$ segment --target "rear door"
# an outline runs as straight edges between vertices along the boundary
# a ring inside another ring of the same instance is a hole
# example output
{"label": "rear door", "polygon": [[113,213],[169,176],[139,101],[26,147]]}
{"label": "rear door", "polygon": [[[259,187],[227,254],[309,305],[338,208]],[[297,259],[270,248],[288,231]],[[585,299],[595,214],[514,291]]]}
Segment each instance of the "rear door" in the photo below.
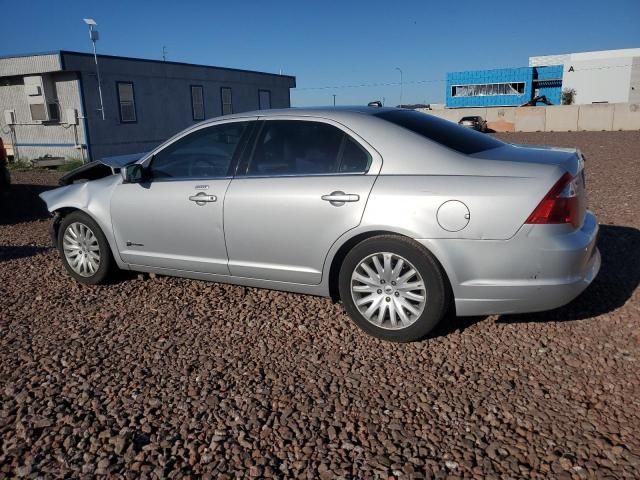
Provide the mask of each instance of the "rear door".
{"label": "rear door", "polygon": [[229,258],[229,268],[232,275],[236,276],[306,284],[317,284],[321,282],[323,264],[330,247],[340,236],[360,223],[368,196],[381,166],[381,159],[375,150],[343,126],[329,120],[285,117],[266,119],[258,129],[254,145],[245,162],[241,163],[225,197],[224,226]]}
{"label": "rear door", "polygon": [[249,121],[236,121],[205,127],[192,132],[168,145],[154,155],[145,171],[147,179],[143,183],[118,185],[112,197],[111,206],[113,227],[120,256],[124,262],[134,265],[225,275],[229,274],[223,228],[223,214],[224,196],[231,180],[234,158],[246,137]]}

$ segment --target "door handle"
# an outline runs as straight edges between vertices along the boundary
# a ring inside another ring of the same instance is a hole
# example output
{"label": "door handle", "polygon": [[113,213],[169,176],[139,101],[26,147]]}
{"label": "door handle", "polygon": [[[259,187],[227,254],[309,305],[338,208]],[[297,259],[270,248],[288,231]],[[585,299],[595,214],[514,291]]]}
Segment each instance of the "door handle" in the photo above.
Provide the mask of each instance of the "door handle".
{"label": "door handle", "polygon": [[189,200],[195,202],[196,202],[197,205],[202,206],[210,202],[216,202],[218,198],[214,195],[210,195],[203,192],[199,192],[199,193],[195,195],[189,196]]}
{"label": "door handle", "polygon": [[321,199],[325,201],[329,201],[333,206],[340,206],[347,202],[355,202],[359,201],[359,195],[355,194],[347,194],[341,191],[335,191],[327,195],[322,195]]}

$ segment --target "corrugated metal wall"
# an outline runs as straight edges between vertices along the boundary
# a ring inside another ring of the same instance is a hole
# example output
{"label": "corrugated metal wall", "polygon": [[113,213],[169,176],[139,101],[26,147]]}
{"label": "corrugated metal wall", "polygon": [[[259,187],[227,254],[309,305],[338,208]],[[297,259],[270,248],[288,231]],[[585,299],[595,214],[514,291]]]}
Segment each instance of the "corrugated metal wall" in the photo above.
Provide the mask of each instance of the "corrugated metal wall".
{"label": "corrugated metal wall", "polygon": [[[65,68],[80,71],[89,125],[92,158],[147,151],[176,133],[197,122],[192,119],[191,85],[203,85],[206,118],[220,116],[222,111],[220,87],[232,87],[234,113],[258,109],[258,89],[270,89],[272,108],[289,107],[289,89],[296,85],[293,77],[178,64],[106,57],[99,57],[106,119],[102,120],[98,111],[99,101],[93,57],[62,52]],[[137,123],[120,123],[116,83],[120,81],[134,83]]]}
{"label": "corrugated metal wall", "polygon": [[60,57],[58,53],[51,53],[47,54],[0,58],[0,77],[9,76],[52,72],[61,70],[60,61]]}
{"label": "corrugated metal wall", "polygon": [[[83,159],[83,151],[75,146],[86,143],[82,119],[76,127],[59,122],[52,122],[38,123],[32,121],[23,84],[4,85],[0,84],[0,136],[5,144],[13,144],[10,128],[15,131],[16,147],[21,160],[32,159],[46,155],[66,157],[70,159]],[[81,112],[81,106],[79,90],[79,84],[76,74],[72,72],[58,72],[50,74],[54,83],[62,121],[64,121],[65,109],[74,108]],[[4,123],[4,110],[15,109],[17,124],[10,127]]]}

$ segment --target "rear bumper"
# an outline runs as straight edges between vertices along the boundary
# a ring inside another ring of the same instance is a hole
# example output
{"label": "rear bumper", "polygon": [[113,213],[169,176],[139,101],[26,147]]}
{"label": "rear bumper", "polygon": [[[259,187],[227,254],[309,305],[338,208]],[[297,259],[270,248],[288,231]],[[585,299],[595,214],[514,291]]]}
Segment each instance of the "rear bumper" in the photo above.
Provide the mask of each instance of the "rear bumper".
{"label": "rear bumper", "polygon": [[599,228],[595,216],[588,211],[582,228],[573,232],[565,225],[526,225],[511,239],[506,241],[472,240],[449,240],[435,241],[419,240],[439,258],[449,277],[455,299],[457,316],[466,316],[533,312],[553,309],[568,303],[580,294],[595,278],[600,268],[601,258],[596,245]]}

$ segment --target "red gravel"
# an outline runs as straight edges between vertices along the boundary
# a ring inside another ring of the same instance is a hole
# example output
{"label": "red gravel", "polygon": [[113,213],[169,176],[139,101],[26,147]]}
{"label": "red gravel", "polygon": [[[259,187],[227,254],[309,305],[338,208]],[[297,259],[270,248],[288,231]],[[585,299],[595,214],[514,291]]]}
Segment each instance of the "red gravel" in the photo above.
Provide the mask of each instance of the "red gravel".
{"label": "red gravel", "polygon": [[15,173],[13,191],[0,202],[0,477],[29,476],[162,476],[350,478],[638,478],[640,470],[640,336],[638,332],[640,264],[639,164],[640,132],[606,133],[502,134],[511,142],[578,146],[586,153],[590,203],[603,225],[600,246],[604,258],[601,274],[585,293],[565,308],[541,314],[452,320],[427,341],[411,344],[385,343],[364,334],[328,299],[165,277],[140,279],[126,275],[106,287],[84,287],[66,276],[57,254],[49,245],[46,217],[34,194],[56,181],[55,173]]}

